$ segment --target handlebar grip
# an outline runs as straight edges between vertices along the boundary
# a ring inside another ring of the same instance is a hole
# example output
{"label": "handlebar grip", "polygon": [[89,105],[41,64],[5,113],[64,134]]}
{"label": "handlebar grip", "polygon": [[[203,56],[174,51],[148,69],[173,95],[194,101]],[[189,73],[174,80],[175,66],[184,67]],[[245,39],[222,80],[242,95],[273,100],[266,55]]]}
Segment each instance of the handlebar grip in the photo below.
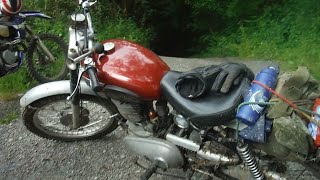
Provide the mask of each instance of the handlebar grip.
{"label": "handlebar grip", "polygon": [[157,163],[155,162],[154,162],[151,167],[146,170],[142,176],[141,174],[141,180],[147,180],[151,177],[153,173],[155,173],[158,167]]}
{"label": "handlebar grip", "polygon": [[101,86],[98,80],[97,75],[97,69],[95,67],[91,66],[90,66],[86,68],[86,72],[89,76],[90,80],[90,84],[93,91],[98,92],[101,87]]}

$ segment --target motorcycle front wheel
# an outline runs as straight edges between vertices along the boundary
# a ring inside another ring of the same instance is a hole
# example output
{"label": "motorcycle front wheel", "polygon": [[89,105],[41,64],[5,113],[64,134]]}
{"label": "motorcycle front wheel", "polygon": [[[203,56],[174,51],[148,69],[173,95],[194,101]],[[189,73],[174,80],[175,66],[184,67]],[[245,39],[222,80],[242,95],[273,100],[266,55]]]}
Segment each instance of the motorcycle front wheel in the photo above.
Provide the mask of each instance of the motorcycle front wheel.
{"label": "motorcycle front wheel", "polygon": [[[27,54],[26,59],[27,69],[31,77],[37,81],[41,83],[64,79],[69,71],[65,63],[67,56],[67,49],[68,49],[66,44],[61,37],[55,35],[44,33],[46,34],[41,34],[37,35],[37,38],[33,38],[30,42],[27,50]],[[50,52],[55,60],[50,59],[46,54],[39,44],[40,39],[43,44]]]}
{"label": "motorcycle front wheel", "polygon": [[76,129],[72,129],[72,115],[71,102],[66,100],[68,94],[63,95],[59,95],[47,97],[34,102],[25,108],[22,114],[23,121],[27,129],[41,137],[53,140],[66,141],[76,141],[100,138],[101,137],[106,135],[116,129],[118,125],[118,123],[115,117],[118,112],[110,100],[100,99],[98,97],[85,95],[81,95],[80,108],[80,127]]}

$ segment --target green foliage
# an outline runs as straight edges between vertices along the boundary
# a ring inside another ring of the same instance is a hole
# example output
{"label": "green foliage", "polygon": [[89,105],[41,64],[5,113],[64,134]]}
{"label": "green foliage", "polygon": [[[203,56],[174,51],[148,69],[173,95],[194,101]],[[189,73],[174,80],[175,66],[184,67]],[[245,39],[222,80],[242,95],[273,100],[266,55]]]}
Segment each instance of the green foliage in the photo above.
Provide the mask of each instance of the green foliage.
{"label": "green foliage", "polygon": [[221,0],[186,0],[187,4],[191,7],[192,11],[191,17],[192,17],[190,25],[192,26],[194,30],[200,31],[206,34],[211,31],[215,31],[215,32],[228,30],[232,30],[237,23],[242,20],[260,14],[261,10],[265,3],[265,0],[257,0],[253,1],[249,0],[227,0],[229,1]]}
{"label": "green foliage", "polygon": [[24,1],[24,7],[23,5],[24,10],[28,10],[30,11],[37,10],[46,14],[52,17],[52,19],[50,20],[38,18],[34,18],[33,20],[29,20],[28,22],[34,30],[36,33],[43,32],[51,33],[65,37],[67,36],[68,29],[67,26],[68,23],[68,19],[71,13],[77,8],[76,3],[76,1],[72,1],[50,0],[35,0],[33,1]]}
{"label": "green foliage", "polygon": [[16,72],[12,74],[10,74],[0,78],[0,99],[10,99],[14,98],[15,94],[21,93],[25,91],[31,87],[34,84],[31,79],[28,75],[25,67],[23,66]]}
{"label": "green foliage", "polygon": [[150,40],[152,38],[152,34],[150,30],[137,27],[137,25],[133,20],[119,17],[115,19],[108,21],[104,24],[100,26],[98,30],[96,31],[97,35],[97,39],[101,41],[107,39],[116,39],[114,38],[124,39],[136,42],[141,44],[145,46],[149,46]]}
{"label": "green foliage", "polygon": [[277,60],[283,69],[284,70],[295,69],[300,65],[307,66],[316,77],[316,78],[320,79],[320,75],[318,72],[320,68],[319,58],[320,56],[320,51],[317,50],[320,48],[320,30],[320,11],[319,13],[320,2],[316,0],[303,1],[295,0],[288,0],[285,4],[281,4],[269,7],[265,11],[263,15],[253,20],[242,22],[237,30],[229,34],[219,33],[213,33],[204,37],[210,40],[209,48],[202,52],[202,55],[207,56],[238,56],[243,58],[258,59]]}
{"label": "green foliage", "polygon": [[[152,34],[149,28],[145,28],[139,27],[137,23],[130,18],[126,16],[129,10],[132,6],[133,1],[127,0],[122,0],[120,1],[98,1],[91,9],[91,15],[94,22],[94,27],[97,31],[97,35],[98,39],[102,40],[110,38],[120,38],[135,41],[144,45],[148,45],[152,38]],[[35,32],[46,32],[56,34],[63,36],[67,39],[68,27],[70,15],[78,10],[78,6],[77,1],[71,1],[73,2],[58,0],[38,0],[34,1],[25,1],[25,9],[37,9],[53,17],[53,20],[45,21],[42,19],[36,19],[33,21]]]}
{"label": "green foliage", "polygon": [[9,113],[4,117],[0,119],[0,124],[8,124],[17,118],[18,118],[19,114],[17,111],[13,111]]}
{"label": "green foliage", "polygon": [[67,17],[75,8],[76,10],[77,1],[75,0],[70,1],[56,0],[35,0],[31,1],[24,1],[23,8],[26,10],[38,10],[47,14],[53,17]]}

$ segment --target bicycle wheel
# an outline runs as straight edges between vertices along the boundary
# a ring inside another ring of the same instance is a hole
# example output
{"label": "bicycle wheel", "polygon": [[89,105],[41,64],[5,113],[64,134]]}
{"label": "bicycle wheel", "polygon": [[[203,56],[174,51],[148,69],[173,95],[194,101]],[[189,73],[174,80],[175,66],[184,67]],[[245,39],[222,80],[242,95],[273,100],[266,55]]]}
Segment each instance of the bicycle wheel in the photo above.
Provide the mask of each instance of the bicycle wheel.
{"label": "bicycle wheel", "polygon": [[34,102],[30,105],[26,107],[22,115],[22,118],[27,129],[39,136],[49,139],[63,141],[75,141],[100,138],[116,129],[118,125],[117,121],[113,115],[117,114],[117,110],[113,105],[111,101],[106,100],[100,101],[96,96],[81,95],[80,110],[81,108],[80,119],[80,123],[81,127],[74,129],[72,127],[72,115],[71,102],[66,100],[68,94],[60,95],[46,97]]}
{"label": "bicycle wheel", "polygon": [[29,44],[29,46],[27,50],[27,54],[26,59],[27,69],[31,77],[37,81],[41,83],[64,79],[69,71],[65,63],[67,56],[67,46],[61,37],[55,35],[44,33],[46,34],[39,34],[38,36],[49,51],[50,51],[54,58],[54,60],[50,60],[39,46],[37,39],[32,39]]}

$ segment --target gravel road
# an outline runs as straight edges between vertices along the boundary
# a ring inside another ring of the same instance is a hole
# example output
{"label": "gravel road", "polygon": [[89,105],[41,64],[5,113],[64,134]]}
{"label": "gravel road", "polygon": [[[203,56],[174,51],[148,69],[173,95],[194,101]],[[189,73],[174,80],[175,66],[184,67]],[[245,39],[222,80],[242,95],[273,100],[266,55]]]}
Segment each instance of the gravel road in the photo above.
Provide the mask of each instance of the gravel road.
{"label": "gravel road", "polygon": [[[17,119],[8,125],[0,125],[0,179],[78,179],[108,179],[113,180],[138,179],[144,170],[136,163],[137,157],[128,151],[122,141],[125,133],[119,128],[112,133],[98,140],[69,143],[56,142],[40,138],[26,130],[19,116]],[[218,63],[225,59],[204,60],[192,59],[170,58],[162,57],[173,69],[184,71],[198,66]],[[0,118],[4,117],[5,114],[13,110],[20,111],[18,100],[6,102],[0,101]],[[263,65],[271,64],[268,62],[251,62],[249,67],[258,69]],[[175,178],[159,175],[153,175],[151,179],[179,179]],[[175,169],[175,173],[181,174],[181,171]],[[148,165],[144,161],[140,159],[143,165]],[[310,175],[306,175],[307,179],[312,179]]]}

